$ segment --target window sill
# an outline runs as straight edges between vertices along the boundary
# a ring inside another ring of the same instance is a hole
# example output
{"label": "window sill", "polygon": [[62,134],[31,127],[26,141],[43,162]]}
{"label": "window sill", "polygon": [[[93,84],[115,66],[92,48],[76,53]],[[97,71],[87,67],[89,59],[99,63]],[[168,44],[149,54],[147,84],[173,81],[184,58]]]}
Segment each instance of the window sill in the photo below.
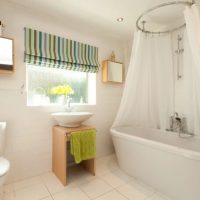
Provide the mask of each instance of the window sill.
{"label": "window sill", "polygon": [[[27,107],[64,107],[64,105],[56,104],[36,104],[38,105],[34,104],[27,104]],[[71,107],[86,106],[94,106],[97,104],[95,103],[71,103]]]}

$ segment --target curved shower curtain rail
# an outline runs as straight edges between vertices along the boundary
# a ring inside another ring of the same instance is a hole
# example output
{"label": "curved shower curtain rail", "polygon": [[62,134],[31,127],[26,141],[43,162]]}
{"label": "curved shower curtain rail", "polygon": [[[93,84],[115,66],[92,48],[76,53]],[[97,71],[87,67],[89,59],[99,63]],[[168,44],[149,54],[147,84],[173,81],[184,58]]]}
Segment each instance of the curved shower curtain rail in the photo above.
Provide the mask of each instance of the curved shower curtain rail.
{"label": "curved shower curtain rail", "polygon": [[175,28],[170,29],[165,31],[151,31],[145,30],[144,26],[146,22],[147,21],[141,21],[141,22],[143,25],[143,27],[140,27],[140,20],[147,14],[157,9],[167,6],[180,4],[181,5],[191,6],[192,5],[195,3],[194,0],[191,1],[193,2],[185,1],[177,1],[171,2],[160,4],[149,9],[142,13],[138,18],[136,22],[136,25],[137,29],[143,32],[147,33],[156,34],[169,33],[177,30],[185,26],[185,23]]}

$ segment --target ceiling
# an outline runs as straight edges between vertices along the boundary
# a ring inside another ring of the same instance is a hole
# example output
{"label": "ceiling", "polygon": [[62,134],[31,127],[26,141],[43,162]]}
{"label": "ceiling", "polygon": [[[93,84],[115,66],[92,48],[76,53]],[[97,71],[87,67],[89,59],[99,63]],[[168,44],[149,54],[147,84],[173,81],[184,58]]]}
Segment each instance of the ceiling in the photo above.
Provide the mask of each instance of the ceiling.
{"label": "ceiling", "polygon": [[[137,18],[141,13],[155,5],[171,1],[177,1],[175,0],[5,0],[13,3],[18,4],[50,16],[63,21],[68,25],[72,25],[78,27],[82,30],[86,29],[91,32],[95,32],[103,35],[108,36],[119,39],[126,40],[132,38],[133,32],[135,28],[135,23]],[[152,20],[158,20],[159,23],[165,23],[176,18],[180,18],[183,9],[177,8],[171,9],[167,8],[167,11],[162,11],[152,16]],[[120,23],[115,20],[119,17],[123,17],[124,21]]]}

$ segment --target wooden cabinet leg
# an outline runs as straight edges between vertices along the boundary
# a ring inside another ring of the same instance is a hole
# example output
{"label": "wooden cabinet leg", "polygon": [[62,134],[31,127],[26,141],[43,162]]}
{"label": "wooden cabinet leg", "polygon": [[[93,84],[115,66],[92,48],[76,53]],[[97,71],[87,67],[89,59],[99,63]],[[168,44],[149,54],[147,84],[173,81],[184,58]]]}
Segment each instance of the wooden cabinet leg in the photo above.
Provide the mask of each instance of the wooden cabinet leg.
{"label": "wooden cabinet leg", "polygon": [[55,174],[60,181],[61,181],[64,186],[67,185],[67,147],[66,136],[64,132],[55,127],[53,127],[53,136],[52,145],[53,145],[52,152],[52,169]]}
{"label": "wooden cabinet leg", "polygon": [[95,157],[94,159],[86,160],[81,162],[80,164],[84,169],[88,171],[95,176],[96,170],[96,162]]}

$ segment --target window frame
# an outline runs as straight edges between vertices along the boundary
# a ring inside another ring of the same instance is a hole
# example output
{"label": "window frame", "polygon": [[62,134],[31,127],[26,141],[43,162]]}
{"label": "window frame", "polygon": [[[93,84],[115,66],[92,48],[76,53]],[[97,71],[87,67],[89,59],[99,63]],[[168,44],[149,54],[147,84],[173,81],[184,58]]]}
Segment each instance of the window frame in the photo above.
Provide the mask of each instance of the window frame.
{"label": "window frame", "polygon": [[[72,101],[71,105],[72,107],[75,106],[90,106],[96,105],[96,89],[97,81],[96,83],[97,78],[96,73],[81,72],[83,73],[87,73],[86,77],[87,81],[87,94],[86,92],[87,99],[87,103],[73,103]],[[63,107],[64,105],[65,104],[55,103],[37,104],[30,103],[28,97],[29,92],[29,88],[28,71],[28,67],[34,66],[36,67],[40,67],[40,66],[28,64],[26,64],[26,106],[31,107]]]}

